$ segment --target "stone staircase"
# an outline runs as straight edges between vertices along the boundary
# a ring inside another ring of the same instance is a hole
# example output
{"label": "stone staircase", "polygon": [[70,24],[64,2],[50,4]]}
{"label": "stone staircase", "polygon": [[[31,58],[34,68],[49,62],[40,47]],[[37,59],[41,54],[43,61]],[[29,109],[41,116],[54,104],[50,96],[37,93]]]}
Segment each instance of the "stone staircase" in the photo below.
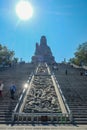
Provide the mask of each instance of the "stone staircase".
{"label": "stone staircase", "polygon": [[[52,70],[55,74],[57,80],[60,86],[69,107],[72,112],[73,118],[73,123],[78,124],[87,124],[87,76],[81,76],[80,73],[81,72],[85,70],[81,69],[77,69],[69,65],[65,64],[58,64],[58,70]],[[11,123],[12,113],[16,105],[24,87],[24,84],[27,80],[32,71],[34,71],[36,66],[32,64],[23,64],[19,65],[21,64],[17,65],[13,68],[8,68],[8,69],[4,71],[0,71],[0,80],[3,80],[4,82],[4,84],[3,97],[0,97],[0,124],[4,124],[3,123],[7,124]],[[13,81],[16,83],[17,89],[15,96],[15,100],[10,99],[9,87],[12,81]],[[65,71],[67,69],[67,74],[66,76]],[[52,66],[49,67],[52,69]]]}
{"label": "stone staircase", "polygon": [[60,90],[53,74],[51,73],[49,68],[46,63],[44,64],[42,64],[40,63],[37,68],[35,72],[35,73],[32,74],[31,79],[28,83],[27,81],[27,87],[28,88],[24,89],[24,93],[22,94],[19,102],[15,108],[15,110],[13,113],[13,123],[26,124],[48,124],[46,123],[50,124],[55,123],[53,124],[64,123],[68,124],[71,123],[71,114],[69,108],[68,110],[68,106],[63,99],[62,95],[60,92]]}
{"label": "stone staircase", "polygon": [[[3,95],[4,96],[0,97],[0,124],[8,124],[12,122],[11,119],[12,121],[12,113],[16,105],[24,87],[24,82],[25,84],[29,76],[34,69],[34,66],[31,64],[18,64],[14,67],[8,68],[9,69],[0,72],[0,81],[1,79],[4,83]],[[10,94],[9,90],[11,82],[12,82],[14,81],[17,87],[16,89],[15,100],[13,100],[10,98]]]}
{"label": "stone staircase", "polygon": [[[58,65],[58,70],[53,70],[55,74],[59,84],[66,99],[67,103],[68,104],[71,111],[72,111],[73,119],[73,123],[78,124],[87,124],[87,76],[83,75],[81,77],[80,73],[83,72],[84,74],[84,69],[78,68],[80,69],[73,68],[72,66],[65,64],[58,64],[57,67]],[[65,71],[67,68],[67,72],[68,72],[66,76]]]}
{"label": "stone staircase", "polygon": [[6,124],[11,123],[11,119],[12,113],[17,102],[17,100],[13,101],[10,99],[10,101],[7,97],[7,99],[3,99],[3,101],[0,101],[0,122],[1,124],[5,123]]}

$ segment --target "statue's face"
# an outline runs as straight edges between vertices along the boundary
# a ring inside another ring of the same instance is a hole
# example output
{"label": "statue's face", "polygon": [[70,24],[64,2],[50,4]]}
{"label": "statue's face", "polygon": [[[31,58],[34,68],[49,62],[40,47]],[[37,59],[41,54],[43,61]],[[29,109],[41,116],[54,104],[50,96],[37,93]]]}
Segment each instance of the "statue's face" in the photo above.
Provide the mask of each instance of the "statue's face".
{"label": "statue's face", "polygon": [[45,43],[46,45],[46,38],[47,37],[43,36],[41,38],[41,43]]}

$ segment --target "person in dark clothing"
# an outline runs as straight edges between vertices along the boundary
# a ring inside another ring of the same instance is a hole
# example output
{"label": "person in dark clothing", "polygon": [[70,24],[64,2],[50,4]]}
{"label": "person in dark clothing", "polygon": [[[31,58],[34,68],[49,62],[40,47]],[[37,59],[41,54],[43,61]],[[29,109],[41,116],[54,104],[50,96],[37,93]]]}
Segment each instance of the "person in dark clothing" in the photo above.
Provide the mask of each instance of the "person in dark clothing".
{"label": "person in dark clothing", "polygon": [[66,68],[65,73],[67,76],[67,70]]}
{"label": "person in dark clothing", "polygon": [[14,95],[16,91],[16,87],[14,83],[12,83],[11,87],[10,85],[10,90],[11,98],[14,99]]}

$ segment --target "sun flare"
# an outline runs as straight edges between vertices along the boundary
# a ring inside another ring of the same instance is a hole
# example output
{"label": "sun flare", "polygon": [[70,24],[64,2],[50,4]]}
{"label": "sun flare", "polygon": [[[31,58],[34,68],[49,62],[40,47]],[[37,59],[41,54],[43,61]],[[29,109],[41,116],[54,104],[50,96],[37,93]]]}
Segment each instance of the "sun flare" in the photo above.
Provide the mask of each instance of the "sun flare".
{"label": "sun flare", "polygon": [[33,9],[31,4],[27,1],[20,1],[16,6],[16,12],[18,16],[21,20],[27,20],[32,17],[33,13]]}

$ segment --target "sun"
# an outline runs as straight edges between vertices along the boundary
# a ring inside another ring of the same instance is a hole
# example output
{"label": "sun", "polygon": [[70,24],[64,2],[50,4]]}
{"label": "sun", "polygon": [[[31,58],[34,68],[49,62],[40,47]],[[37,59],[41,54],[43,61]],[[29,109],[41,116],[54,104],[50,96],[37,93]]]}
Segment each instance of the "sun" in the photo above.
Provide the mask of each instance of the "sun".
{"label": "sun", "polygon": [[22,2],[21,0],[18,4],[17,2],[16,8],[16,12],[18,16],[21,20],[27,20],[32,17],[33,13],[33,9],[31,4],[27,1],[22,0]]}

